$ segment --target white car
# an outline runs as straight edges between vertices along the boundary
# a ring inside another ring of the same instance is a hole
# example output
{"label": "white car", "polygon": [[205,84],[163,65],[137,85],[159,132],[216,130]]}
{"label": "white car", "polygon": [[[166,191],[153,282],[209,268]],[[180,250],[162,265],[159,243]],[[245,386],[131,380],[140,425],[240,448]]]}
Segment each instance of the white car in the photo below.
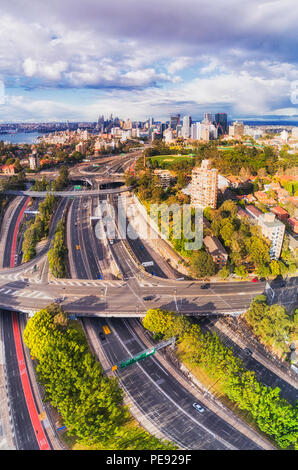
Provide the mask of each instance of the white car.
{"label": "white car", "polygon": [[193,403],[193,407],[199,412],[202,413],[206,410],[198,403]]}

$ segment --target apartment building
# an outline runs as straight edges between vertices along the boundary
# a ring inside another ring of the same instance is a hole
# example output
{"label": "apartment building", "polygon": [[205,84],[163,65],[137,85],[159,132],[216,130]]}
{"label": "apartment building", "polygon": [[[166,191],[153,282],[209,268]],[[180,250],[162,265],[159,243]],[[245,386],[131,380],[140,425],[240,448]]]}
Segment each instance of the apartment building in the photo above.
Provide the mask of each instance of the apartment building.
{"label": "apartment building", "polygon": [[298,235],[298,220],[296,218],[292,217],[287,220],[287,221],[290,227],[296,235],[297,233]]}
{"label": "apartment building", "polygon": [[271,212],[264,213],[266,214],[261,214],[258,218],[258,224],[260,227],[264,236],[271,241],[270,252],[270,259],[279,259],[281,252],[285,231],[285,225],[277,219],[275,215]]}
{"label": "apartment building", "polygon": [[170,185],[172,180],[173,180],[173,176],[171,172],[169,170],[155,169],[154,172],[155,175],[158,176],[161,183],[161,185],[163,189],[167,189]]}
{"label": "apartment building", "polygon": [[218,173],[217,169],[211,169],[211,162],[208,160],[203,160],[201,166],[202,167],[197,167],[192,170],[191,195],[191,206],[205,208],[207,207],[216,208],[217,204],[218,184]]}

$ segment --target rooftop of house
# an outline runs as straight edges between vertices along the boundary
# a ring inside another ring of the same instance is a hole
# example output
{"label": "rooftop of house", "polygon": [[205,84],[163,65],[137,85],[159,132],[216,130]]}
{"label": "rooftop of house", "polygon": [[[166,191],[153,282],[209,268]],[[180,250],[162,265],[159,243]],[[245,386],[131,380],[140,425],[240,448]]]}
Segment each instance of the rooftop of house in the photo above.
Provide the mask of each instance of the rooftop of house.
{"label": "rooftop of house", "polygon": [[279,206],[277,206],[272,208],[271,207],[271,211],[278,215],[283,215],[288,216],[288,212],[286,210]]}
{"label": "rooftop of house", "polygon": [[223,255],[228,256],[228,255],[225,249],[217,237],[212,236],[208,236],[204,238],[204,243],[210,254],[213,255],[219,254],[219,253]]}
{"label": "rooftop of house", "polygon": [[245,207],[246,211],[250,213],[252,215],[257,218],[262,214],[262,212],[254,206],[253,205],[249,205]]}

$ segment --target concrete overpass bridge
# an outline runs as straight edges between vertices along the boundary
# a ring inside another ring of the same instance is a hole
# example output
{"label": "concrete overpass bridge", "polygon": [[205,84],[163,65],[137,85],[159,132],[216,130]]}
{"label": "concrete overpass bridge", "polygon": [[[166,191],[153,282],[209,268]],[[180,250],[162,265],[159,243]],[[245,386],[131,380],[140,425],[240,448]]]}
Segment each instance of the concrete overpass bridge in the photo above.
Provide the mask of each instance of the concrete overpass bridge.
{"label": "concrete overpass bridge", "polygon": [[124,280],[56,279],[47,282],[34,273],[31,267],[26,270],[0,270],[0,308],[6,310],[13,310],[21,312],[34,312],[58,300],[68,313],[81,316],[124,317],[143,317],[149,308],[159,308],[187,315],[239,314],[246,310],[254,296],[263,292],[265,287],[264,282],[253,286],[248,282],[231,282],[211,283],[208,289],[201,289],[202,282],[196,281],[181,281],[157,278],[141,275]]}
{"label": "concrete overpass bridge", "polygon": [[[3,191],[3,194],[14,196],[26,196],[40,198],[45,198],[47,194],[50,194],[64,198],[67,197],[84,197],[89,196],[94,197],[100,195],[116,194],[129,191],[134,187],[121,186],[123,187],[104,189],[83,190],[73,191],[41,191],[19,190],[9,190]],[[100,180],[100,183],[107,184],[109,181],[105,182],[105,180]]]}

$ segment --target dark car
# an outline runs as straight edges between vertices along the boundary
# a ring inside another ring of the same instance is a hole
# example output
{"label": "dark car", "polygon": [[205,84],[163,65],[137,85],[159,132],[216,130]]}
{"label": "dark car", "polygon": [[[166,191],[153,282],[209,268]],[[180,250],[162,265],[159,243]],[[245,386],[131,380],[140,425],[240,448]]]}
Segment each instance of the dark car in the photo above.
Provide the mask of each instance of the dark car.
{"label": "dark car", "polygon": [[105,334],[100,331],[99,334],[100,339],[103,341],[107,340],[106,339],[105,335],[103,335]]}
{"label": "dark car", "polygon": [[245,348],[244,349],[245,354],[250,355],[252,355],[254,353],[247,347]]}
{"label": "dark car", "polygon": [[154,298],[155,297],[151,295],[150,297],[150,295],[148,296],[143,297],[143,300],[146,301],[153,300]]}
{"label": "dark car", "polygon": [[200,286],[200,289],[208,289],[209,287],[209,285],[208,284],[204,284]]}

